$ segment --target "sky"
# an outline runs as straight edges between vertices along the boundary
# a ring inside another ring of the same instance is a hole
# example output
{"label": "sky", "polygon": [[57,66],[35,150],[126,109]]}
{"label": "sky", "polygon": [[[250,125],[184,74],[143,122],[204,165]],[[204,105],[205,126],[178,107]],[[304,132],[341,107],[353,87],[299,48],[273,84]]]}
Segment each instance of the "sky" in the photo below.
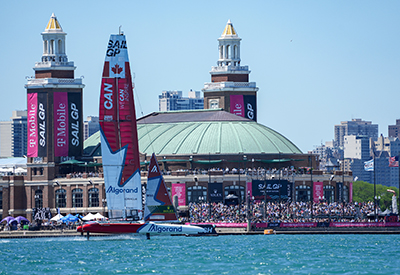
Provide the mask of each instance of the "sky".
{"label": "sky", "polygon": [[400,77],[400,1],[271,1],[267,0],[253,1],[208,1],[136,1],[132,0],[108,1],[29,1],[5,1],[0,10],[0,62],[1,99],[0,104],[0,120],[9,120],[13,110],[26,110],[26,77],[33,76],[35,62],[40,62],[43,51],[42,34],[53,12],[67,35],[66,50],[69,61],[73,61],[76,67],[75,78],[83,77],[84,88],[83,93],[84,116],[98,115],[101,75],[109,34],[117,34],[120,26],[126,35],[131,69],[134,76],[136,109],[138,117],[158,110],[158,96],[164,90],[180,90],[186,97],[190,89],[200,91],[211,78],[210,71],[212,66],[216,66],[218,58],[218,39],[230,19],[241,40],[241,65],[248,65],[251,71],[250,81],[255,82],[259,89],[257,98],[258,122],[279,132],[305,152],[334,139],[334,126],[343,121],[359,118],[379,125],[379,134],[388,135],[388,125],[394,125],[400,117],[399,111],[400,95],[399,91]]}

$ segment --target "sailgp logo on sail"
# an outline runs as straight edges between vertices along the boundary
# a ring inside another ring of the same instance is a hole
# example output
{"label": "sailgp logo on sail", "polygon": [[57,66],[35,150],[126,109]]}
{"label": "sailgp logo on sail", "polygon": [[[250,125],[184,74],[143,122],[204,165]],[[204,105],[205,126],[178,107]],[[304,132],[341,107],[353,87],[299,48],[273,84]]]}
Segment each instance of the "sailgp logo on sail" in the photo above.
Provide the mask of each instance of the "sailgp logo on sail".
{"label": "sailgp logo on sail", "polygon": [[115,195],[118,195],[122,193],[138,193],[138,187],[137,187],[133,189],[116,188],[112,186],[111,186],[107,189],[106,193],[115,193]]}
{"label": "sailgp logo on sail", "polygon": [[148,232],[155,232],[159,233],[168,232],[172,233],[173,232],[182,232],[182,226],[177,227],[163,226],[158,226],[155,224],[151,224],[150,228],[149,228]]}

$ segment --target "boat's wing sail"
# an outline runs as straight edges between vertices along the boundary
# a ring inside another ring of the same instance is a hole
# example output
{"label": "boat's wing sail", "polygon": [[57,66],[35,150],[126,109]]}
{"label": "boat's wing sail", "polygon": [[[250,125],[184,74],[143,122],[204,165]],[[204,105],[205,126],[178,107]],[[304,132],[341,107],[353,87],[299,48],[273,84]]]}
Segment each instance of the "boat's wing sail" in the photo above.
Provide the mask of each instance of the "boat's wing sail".
{"label": "boat's wing sail", "polygon": [[150,163],[148,173],[148,179],[146,193],[146,200],[144,216],[145,221],[177,221],[178,219],[176,211],[171,201],[171,198],[166,187],[165,183],[155,156],[153,153]]}
{"label": "boat's wing sail", "polygon": [[107,204],[110,218],[129,217],[133,210],[141,210],[142,206],[140,164],[135,110],[133,95],[133,88],[131,76],[125,35],[120,34],[118,35],[111,35],[108,44],[102,77],[99,113],[101,140],[101,146],[104,175]]}

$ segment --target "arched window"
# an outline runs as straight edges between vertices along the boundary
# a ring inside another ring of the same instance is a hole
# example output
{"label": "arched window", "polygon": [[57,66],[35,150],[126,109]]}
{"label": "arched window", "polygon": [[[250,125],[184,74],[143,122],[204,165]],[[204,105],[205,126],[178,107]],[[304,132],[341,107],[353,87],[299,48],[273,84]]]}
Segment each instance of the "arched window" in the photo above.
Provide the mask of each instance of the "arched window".
{"label": "arched window", "polygon": [[49,41],[45,40],[43,45],[44,49],[43,50],[44,54],[48,54],[48,42]]}
{"label": "arched window", "polygon": [[73,208],[78,207],[83,207],[83,190],[79,188],[76,188],[72,190],[72,206]]}
{"label": "arched window", "polygon": [[347,186],[343,186],[343,196],[344,202],[349,202],[349,188]]}
{"label": "arched window", "polygon": [[223,59],[223,46],[220,46],[219,49],[219,59]]}
{"label": "arched window", "polygon": [[99,189],[97,188],[92,188],[88,190],[88,197],[89,207],[98,207],[99,205]]}
{"label": "arched window", "polygon": [[62,41],[63,40],[58,40],[58,53],[63,54],[64,52]]}
{"label": "arched window", "polygon": [[188,187],[188,201],[197,203],[198,202],[206,202],[208,201],[207,194],[207,188],[203,186],[191,186],[193,187]]}
{"label": "arched window", "polygon": [[304,185],[299,185],[295,187],[295,191],[296,201],[307,202],[307,201],[311,201],[311,190],[310,186]]}
{"label": "arched window", "polygon": [[230,194],[232,194],[238,197],[239,199],[239,203],[241,203],[245,201],[244,194],[245,196],[245,189],[243,186],[235,185],[229,185],[231,186],[226,186],[224,189],[224,196],[226,197]]}
{"label": "arched window", "polygon": [[231,55],[230,49],[230,45],[226,45],[226,49],[225,56],[226,59],[230,59]]}
{"label": "arched window", "polygon": [[43,206],[43,194],[42,190],[36,190],[35,193],[34,197],[35,199],[35,208],[42,208]]}
{"label": "arched window", "polygon": [[51,40],[50,43],[50,52],[48,53],[53,54],[54,54],[54,40]]}
{"label": "arched window", "polygon": [[324,195],[325,199],[328,203],[330,203],[334,202],[335,198],[335,196],[334,198],[335,190],[334,186],[328,185],[323,187],[324,191]]}
{"label": "arched window", "polygon": [[55,197],[56,208],[65,208],[66,206],[66,190],[64,189],[59,189],[55,191],[56,199]]}
{"label": "arched window", "polygon": [[238,57],[238,49],[237,45],[234,45],[233,50],[233,54],[232,58],[235,59],[239,58]]}

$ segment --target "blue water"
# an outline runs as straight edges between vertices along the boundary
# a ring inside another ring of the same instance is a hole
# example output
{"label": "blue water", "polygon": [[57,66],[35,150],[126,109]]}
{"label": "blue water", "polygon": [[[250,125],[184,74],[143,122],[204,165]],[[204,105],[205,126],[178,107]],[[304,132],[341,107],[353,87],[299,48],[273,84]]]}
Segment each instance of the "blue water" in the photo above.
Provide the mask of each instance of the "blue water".
{"label": "blue water", "polygon": [[88,242],[84,237],[29,239],[0,239],[0,274],[84,274],[253,274],[400,274],[400,235],[259,235],[255,236],[222,236],[214,237],[152,236],[151,241],[142,236],[92,237]]}

